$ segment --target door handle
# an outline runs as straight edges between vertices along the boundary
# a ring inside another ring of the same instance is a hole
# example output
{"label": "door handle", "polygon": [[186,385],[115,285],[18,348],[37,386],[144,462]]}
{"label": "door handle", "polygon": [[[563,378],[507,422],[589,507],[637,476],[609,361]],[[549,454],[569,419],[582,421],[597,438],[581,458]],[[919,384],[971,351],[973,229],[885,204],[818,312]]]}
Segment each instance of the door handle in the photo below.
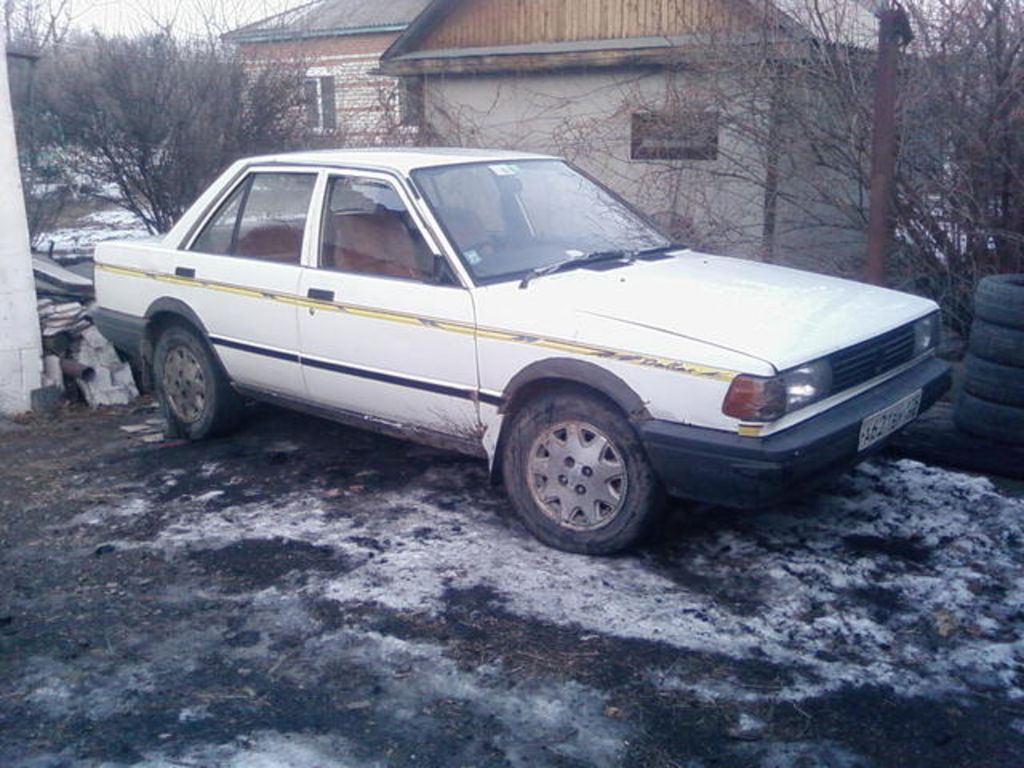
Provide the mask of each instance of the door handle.
{"label": "door handle", "polygon": [[309,288],[307,292],[307,297],[311,299],[328,302],[334,302],[334,291],[315,288]]}
{"label": "door handle", "polygon": [[195,268],[179,267],[175,267],[175,276],[180,277],[190,278],[194,278],[196,273]]}

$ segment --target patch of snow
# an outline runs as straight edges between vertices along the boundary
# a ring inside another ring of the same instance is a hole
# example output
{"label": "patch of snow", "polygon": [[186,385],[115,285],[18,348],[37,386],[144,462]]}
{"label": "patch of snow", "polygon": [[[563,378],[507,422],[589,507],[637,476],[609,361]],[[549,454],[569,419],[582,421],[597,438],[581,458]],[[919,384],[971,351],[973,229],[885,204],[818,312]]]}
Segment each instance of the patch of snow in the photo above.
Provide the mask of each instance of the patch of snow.
{"label": "patch of snow", "polygon": [[193,500],[199,503],[205,503],[224,495],[225,491],[221,490],[212,490],[194,497]]}
{"label": "patch of snow", "polygon": [[[652,681],[661,688],[685,690],[714,701],[800,700],[848,686],[888,686],[899,695],[954,695],[979,686],[1000,686],[1011,699],[1024,696],[1014,670],[1024,657],[1024,627],[1018,618],[1024,590],[1019,574],[1024,558],[1024,501],[1001,496],[988,481],[907,461],[870,463],[849,475],[825,494],[678,542],[670,552],[611,559],[576,556],[555,551],[507,528],[475,487],[482,474],[474,469],[432,470],[410,483],[409,490],[358,494],[334,501],[304,494],[210,512],[183,506],[151,545],[174,553],[184,548],[212,548],[255,537],[292,539],[332,547],[353,566],[347,573],[312,577],[305,589],[341,603],[375,602],[394,610],[441,613],[449,591],[485,587],[514,615],[598,634],[663,643],[681,650],[777,666],[787,672],[776,686],[750,686],[723,672],[714,676],[678,669],[652,673]],[[462,503],[455,512],[438,504],[438,483]]]}
{"label": "patch of snow", "polygon": [[864,757],[857,755],[834,743],[821,741],[817,742],[776,742],[764,744],[746,744],[737,746],[731,750],[734,754],[743,758],[743,764],[755,766],[759,768],[805,768],[811,766],[828,766],[828,768],[870,768],[874,763]]}
{"label": "patch of snow", "polygon": [[58,660],[37,655],[26,662],[26,672],[19,684],[26,701],[47,718],[58,721],[77,716],[96,721],[131,712],[138,699],[157,690],[153,675],[147,666],[139,664],[127,664],[115,667],[96,669],[94,674],[83,677],[81,670]]}
{"label": "patch of snow", "polygon": [[172,756],[159,752],[148,753],[143,761],[134,764],[140,768],[173,768],[215,766],[219,768],[379,768],[380,763],[357,760],[349,743],[338,737],[301,734],[283,734],[271,731],[260,731],[225,744],[192,747],[182,754]]}
{"label": "patch of snow", "polygon": [[415,643],[372,632],[346,630],[314,637],[306,643],[299,669],[328,665],[340,659],[374,671],[379,679],[381,716],[395,719],[423,734],[437,725],[424,708],[442,701],[454,701],[473,710],[483,720],[500,722],[503,732],[489,737],[493,745],[501,748],[509,765],[524,768],[550,762],[545,756],[554,753],[586,765],[616,765],[631,731],[627,725],[605,715],[606,700],[600,692],[574,682],[557,684],[526,681],[509,685],[508,677],[497,667],[485,665],[466,671],[444,656],[441,645]]}
{"label": "patch of snow", "polygon": [[95,526],[104,525],[114,520],[139,517],[147,513],[151,507],[150,501],[142,497],[129,497],[121,503],[111,506],[98,506],[77,515],[61,527],[71,528],[83,526]]}
{"label": "patch of snow", "polygon": [[179,711],[178,720],[181,723],[188,723],[197,722],[208,719],[214,716],[209,712],[209,708],[206,704],[197,706],[183,708]]}
{"label": "patch of snow", "polygon": [[55,258],[59,258],[61,253],[78,252],[91,250],[98,243],[113,240],[136,240],[154,237],[143,224],[132,212],[116,208],[93,212],[84,217],[76,226],[64,227],[40,234],[36,239],[39,250],[48,251],[52,242]]}

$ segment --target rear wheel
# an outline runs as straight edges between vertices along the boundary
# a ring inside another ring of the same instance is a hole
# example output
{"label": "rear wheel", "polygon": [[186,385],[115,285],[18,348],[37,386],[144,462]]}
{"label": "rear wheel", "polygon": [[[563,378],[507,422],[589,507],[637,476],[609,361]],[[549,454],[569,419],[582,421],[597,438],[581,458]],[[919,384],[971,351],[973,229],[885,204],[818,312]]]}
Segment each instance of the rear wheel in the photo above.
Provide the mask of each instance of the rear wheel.
{"label": "rear wheel", "polygon": [[586,394],[567,391],[536,398],[514,415],[504,444],[503,469],[506,488],[524,524],[540,541],[559,549],[586,554],[609,554],[626,548],[646,534],[657,518],[662,506],[662,491],[632,427],[618,411],[599,398]]}
{"label": "rear wheel", "polygon": [[154,383],[168,423],[168,434],[196,440],[228,433],[237,425],[241,414],[242,401],[239,395],[234,391],[206,343],[190,330],[180,326],[173,326],[160,333],[154,353]]}

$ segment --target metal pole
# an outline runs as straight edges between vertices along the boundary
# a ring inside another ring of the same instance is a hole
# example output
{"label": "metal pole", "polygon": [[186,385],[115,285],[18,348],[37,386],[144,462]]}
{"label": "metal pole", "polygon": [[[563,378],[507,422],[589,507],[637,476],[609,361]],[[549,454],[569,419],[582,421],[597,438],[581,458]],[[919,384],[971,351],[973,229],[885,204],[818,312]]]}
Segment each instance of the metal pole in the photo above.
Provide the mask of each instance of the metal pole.
{"label": "metal pole", "polygon": [[874,118],[870,186],[867,255],[864,271],[865,281],[884,286],[886,274],[886,261],[891,239],[894,180],[897,136],[895,118],[897,90],[897,67],[900,42],[908,43],[911,37],[906,14],[896,2],[877,12],[879,22],[878,53],[874,100]]}
{"label": "metal pole", "polygon": [[28,229],[19,169],[7,67],[6,43],[0,35],[0,234],[0,357],[0,414],[13,415],[30,410],[32,392],[41,387],[41,343]]}

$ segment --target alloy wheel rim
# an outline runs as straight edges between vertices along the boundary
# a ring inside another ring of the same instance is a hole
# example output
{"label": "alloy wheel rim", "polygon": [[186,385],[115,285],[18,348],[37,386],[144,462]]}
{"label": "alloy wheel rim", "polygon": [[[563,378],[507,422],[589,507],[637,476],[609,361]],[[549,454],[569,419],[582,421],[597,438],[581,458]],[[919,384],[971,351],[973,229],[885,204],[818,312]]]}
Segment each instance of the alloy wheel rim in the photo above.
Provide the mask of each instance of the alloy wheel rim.
{"label": "alloy wheel rim", "polygon": [[527,469],[527,479],[534,500],[541,511],[560,526],[579,531],[593,531],[604,527],[613,521],[622,508],[628,487],[627,470],[621,451],[607,435],[586,421],[571,420],[558,423],[544,430],[531,444]]}

